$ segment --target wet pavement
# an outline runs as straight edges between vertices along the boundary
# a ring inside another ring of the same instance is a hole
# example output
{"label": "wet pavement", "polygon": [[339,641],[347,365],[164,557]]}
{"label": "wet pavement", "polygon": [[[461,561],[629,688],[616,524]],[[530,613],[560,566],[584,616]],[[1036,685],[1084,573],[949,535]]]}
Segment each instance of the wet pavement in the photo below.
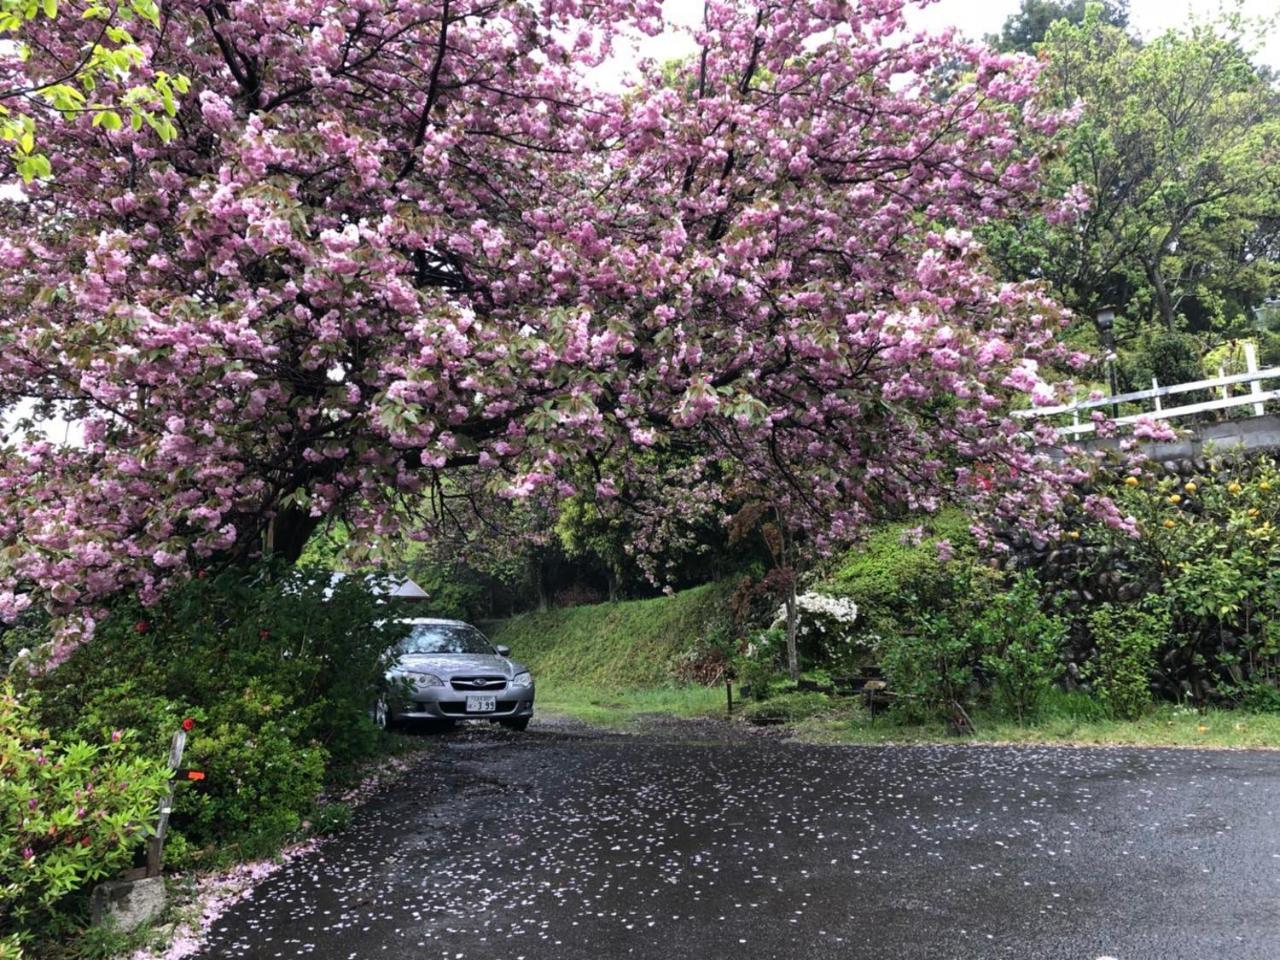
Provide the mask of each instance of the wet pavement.
{"label": "wet pavement", "polygon": [[1280,753],[1004,747],[817,747],[727,731],[721,724],[659,725],[644,734],[621,735],[537,724],[523,735],[486,727],[446,735],[413,773],[357,814],[351,831],[281,869],[216,925],[201,958],[536,960],[837,958],[1079,960],[1272,960],[1280,950]]}

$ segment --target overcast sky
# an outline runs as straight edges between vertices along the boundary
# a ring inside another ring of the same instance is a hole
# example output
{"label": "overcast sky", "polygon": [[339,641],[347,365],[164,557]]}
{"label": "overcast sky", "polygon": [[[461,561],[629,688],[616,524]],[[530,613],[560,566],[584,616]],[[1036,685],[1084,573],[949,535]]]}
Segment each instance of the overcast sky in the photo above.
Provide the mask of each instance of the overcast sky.
{"label": "overcast sky", "polygon": [[[999,31],[1007,17],[1019,10],[1020,0],[939,0],[922,10],[915,10],[912,19],[919,27],[934,30],[953,24],[969,36],[977,38]],[[1213,19],[1224,5],[1218,0],[1130,0],[1130,27],[1143,36],[1153,36],[1186,23],[1192,18]],[[672,33],[645,41],[642,54],[667,60],[692,51],[692,45],[687,36]],[[664,11],[669,22],[693,27],[700,19],[703,4],[698,0],[664,0]],[[1240,0],[1239,6],[1245,15],[1254,18],[1275,17],[1280,8],[1280,0]],[[1267,45],[1260,51],[1259,59],[1280,70],[1280,30],[1271,29]]]}

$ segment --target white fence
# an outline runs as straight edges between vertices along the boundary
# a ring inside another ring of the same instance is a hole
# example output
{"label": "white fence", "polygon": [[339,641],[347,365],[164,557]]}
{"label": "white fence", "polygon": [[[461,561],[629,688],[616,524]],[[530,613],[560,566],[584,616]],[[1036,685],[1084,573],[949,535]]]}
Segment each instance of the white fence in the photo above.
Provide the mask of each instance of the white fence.
{"label": "white fence", "polygon": [[[1081,422],[1081,413],[1122,404],[1139,403],[1150,404],[1153,409],[1141,413],[1117,417],[1112,421],[1119,425],[1131,425],[1140,419],[1169,420],[1244,406],[1252,406],[1252,416],[1264,416],[1266,404],[1280,399],[1280,389],[1263,390],[1263,381],[1280,380],[1280,366],[1258,370],[1256,347],[1251,343],[1244,344],[1247,372],[1228,376],[1220,368],[1219,377],[1162,387],[1153,376],[1151,389],[1094,399],[1080,400],[1069,404],[1015,411],[1013,415],[1026,420],[1071,415],[1073,424],[1057,428],[1060,436],[1073,437],[1094,432],[1096,428],[1092,421]],[[1219,393],[1218,399],[1179,406],[1164,406],[1163,399],[1206,389]],[[1233,394],[1232,387],[1249,384],[1249,392]]]}

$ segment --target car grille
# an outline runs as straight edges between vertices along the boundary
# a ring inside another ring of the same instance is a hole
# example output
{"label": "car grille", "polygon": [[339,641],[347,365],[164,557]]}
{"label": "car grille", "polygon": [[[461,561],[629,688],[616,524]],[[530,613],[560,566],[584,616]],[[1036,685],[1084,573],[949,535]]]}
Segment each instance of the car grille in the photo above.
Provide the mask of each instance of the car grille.
{"label": "car grille", "polygon": [[474,676],[455,676],[449,681],[454,690],[469,692],[482,692],[486,693],[505,689],[507,682],[505,677],[494,675],[478,675]]}
{"label": "car grille", "polygon": [[442,701],[437,704],[440,711],[447,715],[463,715],[480,718],[484,718],[513,712],[520,706],[521,700],[496,700],[496,711],[481,713],[467,713],[465,702],[450,702]]}

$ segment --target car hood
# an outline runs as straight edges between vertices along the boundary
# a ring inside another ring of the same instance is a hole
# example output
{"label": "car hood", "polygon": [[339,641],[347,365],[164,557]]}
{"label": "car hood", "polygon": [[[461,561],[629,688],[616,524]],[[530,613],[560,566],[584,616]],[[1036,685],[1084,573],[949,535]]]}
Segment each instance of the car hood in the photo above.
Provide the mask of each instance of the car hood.
{"label": "car hood", "polygon": [[510,679],[527,669],[524,665],[495,654],[409,654],[396,659],[393,668],[433,673],[445,678],[456,675],[485,674],[500,675]]}

